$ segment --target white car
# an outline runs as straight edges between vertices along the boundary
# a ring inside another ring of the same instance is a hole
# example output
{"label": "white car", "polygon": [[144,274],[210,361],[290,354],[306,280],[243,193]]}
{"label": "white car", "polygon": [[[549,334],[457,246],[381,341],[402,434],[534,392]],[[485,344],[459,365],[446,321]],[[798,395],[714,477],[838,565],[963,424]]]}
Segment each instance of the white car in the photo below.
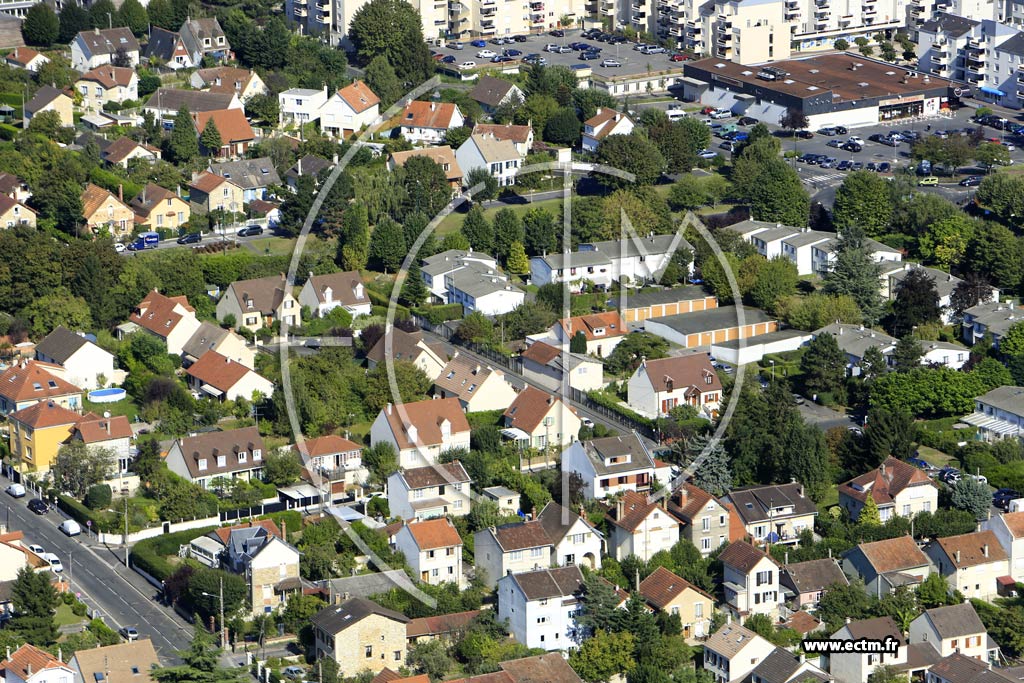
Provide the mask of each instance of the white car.
{"label": "white car", "polygon": [[55,573],[59,573],[63,571],[62,563],[56,554],[47,552],[40,555],[40,557],[49,563],[51,571]]}
{"label": "white car", "polygon": [[714,158],[718,156],[718,154],[711,150],[705,149],[700,151],[697,155],[701,158],[709,160]]}
{"label": "white car", "polygon": [[594,425],[594,421],[589,418],[583,418],[581,421],[582,426],[588,428],[593,429]]}
{"label": "white car", "polygon": [[544,46],[544,51],[553,53],[558,51],[560,47],[558,44],[551,43]]}
{"label": "white car", "polygon": [[467,61],[460,64],[458,68],[467,69],[472,69],[477,66],[476,62],[472,61]]}
{"label": "white car", "polygon": [[15,498],[20,498],[26,496],[26,491],[24,486],[20,484],[10,484],[5,490],[7,494]]}
{"label": "white car", "polygon": [[69,537],[79,535],[82,533],[82,527],[77,521],[68,519],[61,523],[58,527],[60,531]]}
{"label": "white car", "polygon": [[477,58],[486,59],[490,59],[498,55],[490,49],[484,49],[477,52],[476,55]]}
{"label": "white car", "polygon": [[114,243],[114,248],[115,252],[120,253],[125,252],[126,250],[126,246],[122,243]]}
{"label": "white car", "polygon": [[1015,146],[1011,143],[1005,141],[1001,143],[1008,151],[1015,151]]}
{"label": "white car", "polygon": [[622,63],[616,59],[603,59],[600,64],[601,67],[621,67]]}
{"label": "white car", "polygon": [[41,557],[46,553],[43,547],[36,544],[31,544],[27,546],[29,551]]}
{"label": "white car", "polygon": [[864,140],[860,137],[855,135],[849,137],[848,142],[864,146]]}
{"label": "white car", "polygon": [[728,110],[721,109],[717,109],[710,114],[710,118],[716,120],[724,119],[732,117],[732,112]]}

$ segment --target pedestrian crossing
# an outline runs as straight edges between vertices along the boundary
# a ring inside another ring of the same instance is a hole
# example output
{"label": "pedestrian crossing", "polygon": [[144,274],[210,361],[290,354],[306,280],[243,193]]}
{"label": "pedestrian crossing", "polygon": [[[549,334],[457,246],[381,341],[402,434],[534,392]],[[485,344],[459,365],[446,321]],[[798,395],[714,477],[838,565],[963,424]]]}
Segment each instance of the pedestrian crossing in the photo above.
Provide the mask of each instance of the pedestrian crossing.
{"label": "pedestrian crossing", "polygon": [[804,182],[813,186],[825,185],[840,182],[847,174],[840,172],[819,171],[815,173],[810,171],[817,168],[816,167],[803,167],[800,173],[801,178]]}

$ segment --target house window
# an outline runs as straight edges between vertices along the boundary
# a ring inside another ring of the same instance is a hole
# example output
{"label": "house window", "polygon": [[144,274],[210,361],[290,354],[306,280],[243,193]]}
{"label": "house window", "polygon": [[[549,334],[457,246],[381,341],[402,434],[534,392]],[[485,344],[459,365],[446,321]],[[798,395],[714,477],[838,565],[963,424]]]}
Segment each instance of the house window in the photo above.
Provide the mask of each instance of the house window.
{"label": "house window", "polygon": [[432,560],[435,556],[435,550],[428,550],[427,553],[427,557]]}
{"label": "house window", "polygon": [[523,551],[519,550],[511,552],[511,561],[519,561],[523,559]]}
{"label": "house window", "polygon": [[401,651],[396,649],[393,653],[394,662],[395,661],[401,661]]}
{"label": "house window", "polygon": [[704,613],[704,602],[696,602],[694,605],[694,616],[699,619],[703,617]]}
{"label": "house window", "polygon": [[576,534],[572,534],[570,538],[571,543],[575,544],[579,544],[584,543],[585,539],[585,534],[581,533]]}
{"label": "house window", "polygon": [[437,568],[433,568],[431,574],[435,578],[439,576],[439,569]]}
{"label": "house window", "polygon": [[531,553],[530,554],[532,558],[539,557],[543,554],[544,548],[540,547],[536,547],[531,549]]}
{"label": "house window", "polygon": [[702,517],[702,532],[706,532],[710,531],[711,526],[711,522],[710,517]]}
{"label": "house window", "polygon": [[756,585],[758,586],[772,583],[773,571],[762,571],[756,573]]}
{"label": "house window", "polygon": [[460,498],[459,500],[455,500],[453,503],[453,508],[457,510],[462,509],[463,505],[463,502]]}
{"label": "house window", "polygon": [[708,536],[701,539],[701,550],[708,553],[711,549],[711,540]]}
{"label": "house window", "polygon": [[372,658],[372,645],[368,645],[364,646],[364,656],[367,658]]}

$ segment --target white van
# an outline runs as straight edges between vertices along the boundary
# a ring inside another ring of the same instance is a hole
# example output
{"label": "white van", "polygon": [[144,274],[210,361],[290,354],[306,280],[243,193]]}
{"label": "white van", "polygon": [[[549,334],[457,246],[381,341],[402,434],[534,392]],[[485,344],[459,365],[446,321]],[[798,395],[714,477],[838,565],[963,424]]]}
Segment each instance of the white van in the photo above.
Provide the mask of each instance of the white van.
{"label": "white van", "polygon": [[687,117],[687,115],[685,111],[681,109],[669,109],[666,113],[668,118],[671,122],[675,122],[683,119]]}
{"label": "white van", "polygon": [[79,535],[83,532],[81,526],[77,521],[68,519],[61,523],[58,528],[62,532],[68,536],[74,536]]}

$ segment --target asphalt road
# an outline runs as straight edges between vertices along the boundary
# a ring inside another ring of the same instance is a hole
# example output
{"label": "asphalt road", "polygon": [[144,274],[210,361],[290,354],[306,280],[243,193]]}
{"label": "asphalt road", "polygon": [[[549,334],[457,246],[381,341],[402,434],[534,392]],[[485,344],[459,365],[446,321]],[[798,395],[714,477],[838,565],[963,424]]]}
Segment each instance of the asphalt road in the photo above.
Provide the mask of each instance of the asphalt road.
{"label": "asphalt road", "polygon": [[[178,664],[177,651],[186,648],[191,641],[192,627],[170,610],[155,602],[156,589],[123,564],[123,549],[111,549],[90,544],[81,537],[68,538],[56,528],[63,518],[57,510],[38,516],[27,509],[28,496],[17,500],[3,493],[3,504],[9,509],[10,529],[24,531],[26,544],[37,544],[58,555],[64,566],[64,576],[70,580],[73,589],[90,608],[99,609],[109,627],[117,630],[125,626],[134,626],[143,638],[150,637],[163,664]],[[9,481],[0,478],[5,488]]]}

